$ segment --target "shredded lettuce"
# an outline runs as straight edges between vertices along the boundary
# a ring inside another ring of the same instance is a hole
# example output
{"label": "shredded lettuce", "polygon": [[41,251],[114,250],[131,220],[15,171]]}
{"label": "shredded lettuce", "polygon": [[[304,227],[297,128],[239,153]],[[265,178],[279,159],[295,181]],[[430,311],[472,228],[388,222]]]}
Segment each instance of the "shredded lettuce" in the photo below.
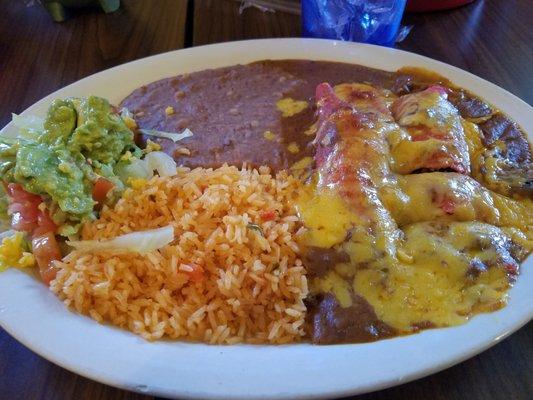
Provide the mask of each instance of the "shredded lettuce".
{"label": "shredded lettuce", "polygon": [[130,233],[119,236],[112,239],[104,240],[68,241],[67,244],[77,250],[85,252],[100,251],[133,252],[145,254],[161,248],[174,241],[174,227],[170,225],[161,228]]}
{"label": "shredded lettuce", "polygon": [[186,128],[180,133],[175,133],[155,130],[143,129],[138,130],[145,135],[159,137],[169,139],[176,143],[177,142],[186,138],[193,136],[193,133],[190,129]]}
{"label": "shredded lettuce", "polygon": [[154,151],[147,154],[144,159],[150,171],[156,171],[162,177],[166,177],[175,175],[177,166],[176,163],[172,157],[165,153],[160,151]]}
{"label": "shredded lettuce", "polygon": [[35,139],[41,134],[44,129],[44,119],[33,115],[19,115],[12,113],[12,122],[17,129],[15,133],[7,133],[3,134],[3,136],[12,138]]}
{"label": "shredded lettuce", "polygon": [[9,227],[10,219],[7,212],[9,201],[7,194],[3,185],[0,185],[0,230],[5,229]]}
{"label": "shredded lettuce", "polygon": [[122,181],[123,183],[127,183],[130,178],[137,179],[150,179],[153,175],[153,170],[150,170],[146,162],[143,160],[137,158],[133,158],[133,159],[118,163],[114,170],[117,175]]}
{"label": "shredded lettuce", "polygon": [[128,108],[124,107],[122,108],[121,108],[119,112],[121,116],[121,117],[125,118],[129,118],[133,119],[133,115]]}
{"label": "shredded lettuce", "polygon": [[144,179],[148,180],[154,176],[154,172],[157,172],[159,176],[164,177],[172,176],[176,174],[177,164],[170,155],[160,151],[154,151],[149,153],[142,159],[134,158],[125,161],[121,161],[115,168],[115,172],[122,182],[127,183],[131,178],[136,179]]}

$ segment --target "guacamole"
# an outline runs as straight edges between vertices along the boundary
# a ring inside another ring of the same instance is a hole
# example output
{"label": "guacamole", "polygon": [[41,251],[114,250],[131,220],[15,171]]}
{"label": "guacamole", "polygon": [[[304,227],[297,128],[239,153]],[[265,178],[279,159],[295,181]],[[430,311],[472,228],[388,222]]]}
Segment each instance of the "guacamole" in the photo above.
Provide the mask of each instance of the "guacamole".
{"label": "guacamole", "polygon": [[139,155],[142,151],[135,145],[133,132],[127,127],[120,116],[114,112],[108,101],[99,97],[91,96],[87,98],[73,98],[62,100],[55,100],[49,108],[42,130],[31,139],[21,137],[16,139],[0,138],[0,175],[4,183],[20,183],[26,191],[43,196],[45,204],[50,211],[55,222],[60,225],[66,225],[62,231],[69,234],[75,231],[74,227],[85,219],[94,217],[95,202],[92,195],[93,185],[101,176],[114,183],[116,189],[122,189],[123,185],[114,172],[114,167],[125,153]]}

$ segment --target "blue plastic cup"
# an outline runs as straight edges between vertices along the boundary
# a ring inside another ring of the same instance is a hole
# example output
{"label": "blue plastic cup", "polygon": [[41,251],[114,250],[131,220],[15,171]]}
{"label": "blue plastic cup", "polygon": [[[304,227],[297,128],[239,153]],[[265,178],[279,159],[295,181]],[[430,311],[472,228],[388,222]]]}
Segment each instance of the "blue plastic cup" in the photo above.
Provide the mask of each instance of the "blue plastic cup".
{"label": "blue plastic cup", "polygon": [[387,46],[391,46],[395,43],[405,6],[407,0],[301,0],[302,12],[302,35],[306,37],[335,39],[339,40],[363,42]]}

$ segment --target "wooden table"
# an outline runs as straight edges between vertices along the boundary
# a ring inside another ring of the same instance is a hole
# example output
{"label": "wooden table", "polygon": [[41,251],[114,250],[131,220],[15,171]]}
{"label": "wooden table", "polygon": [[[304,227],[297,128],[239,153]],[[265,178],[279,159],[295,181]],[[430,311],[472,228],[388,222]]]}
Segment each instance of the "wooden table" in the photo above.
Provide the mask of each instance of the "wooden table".
{"label": "wooden table", "polygon": [[[253,38],[299,36],[299,16],[287,13],[263,13],[256,9],[247,9],[239,16],[239,4],[231,0],[123,0],[121,10],[108,16],[93,10],[82,11],[65,23],[55,24],[40,6],[26,6],[27,2],[18,0],[0,0],[0,8],[3,13],[0,24],[0,127],[9,122],[11,112],[19,112],[52,91],[88,75],[128,61],[170,50],[216,42]],[[533,8],[527,0],[479,0],[469,6],[445,12],[405,16],[405,23],[414,25],[413,32],[397,47],[434,58],[467,70],[499,85],[532,104],[533,98],[533,51]],[[533,399],[533,323],[529,323],[511,337],[480,355],[442,372],[408,384],[355,398],[359,400],[382,399],[461,399],[477,400],[496,399]],[[27,349],[0,329],[0,399],[150,399],[154,397],[130,393],[97,383],[69,372],[48,362]]]}

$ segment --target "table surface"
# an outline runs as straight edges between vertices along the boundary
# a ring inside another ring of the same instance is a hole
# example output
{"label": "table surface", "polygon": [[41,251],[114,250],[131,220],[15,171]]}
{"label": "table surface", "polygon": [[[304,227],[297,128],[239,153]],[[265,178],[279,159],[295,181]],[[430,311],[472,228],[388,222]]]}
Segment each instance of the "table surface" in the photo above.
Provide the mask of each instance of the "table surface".
{"label": "table surface", "polygon": [[[231,0],[160,0],[156,1],[123,0],[121,10],[107,16],[95,9],[76,12],[74,17],[62,24],[54,23],[37,2],[14,0],[0,0],[0,8],[3,13],[0,25],[0,127],[9,122],[11,112],[18,113],[51,92],[88,75],[128,61],[170,50],[216,42],[256,38],[300,36],[299,16],[288,12],[263,12],[251,7],[239,14],[239,2]],[[529,0],[480,0],[459,9],[433,13],[405,15],[403,24],[414,25],[411,33],[396,47],[437,59],[467,70],[504,88],[531,104],[533,100],[533,38],[533,9]],[[354,398],[358,400],[391,399],[533,399],[533,324],[531,322],[511,337],[480,355],[437,374],[407,384]],[[0,328],[0,399],[153,399],[153,397],[127,392],[94,382],[60,368],[29,351]]]}

